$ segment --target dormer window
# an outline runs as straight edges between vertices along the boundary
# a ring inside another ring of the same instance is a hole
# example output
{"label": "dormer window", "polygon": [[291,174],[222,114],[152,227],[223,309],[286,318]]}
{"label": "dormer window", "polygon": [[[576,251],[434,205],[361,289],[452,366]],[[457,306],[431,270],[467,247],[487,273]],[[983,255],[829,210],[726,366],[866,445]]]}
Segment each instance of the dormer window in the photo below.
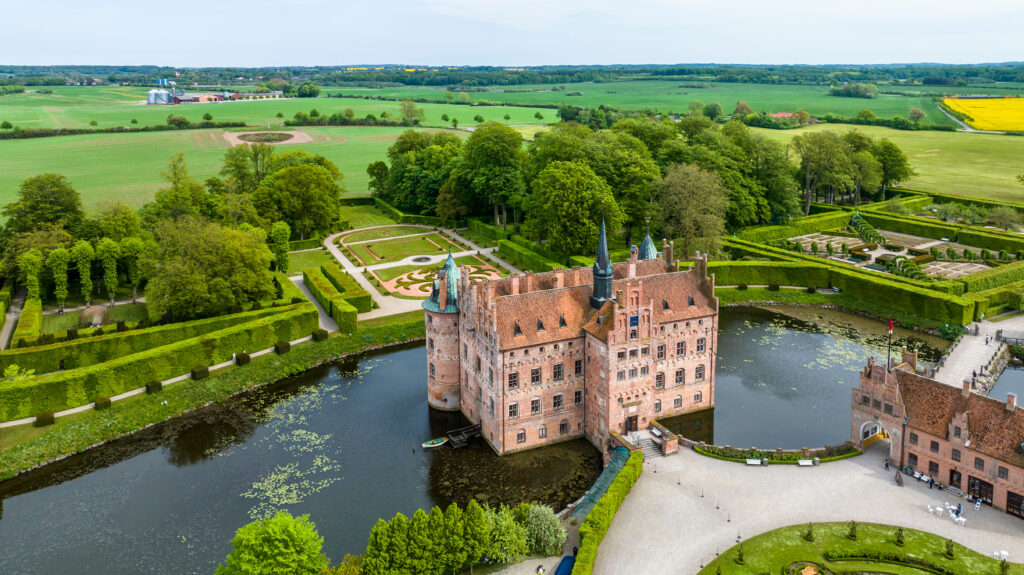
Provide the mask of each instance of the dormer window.
{"label": "dormer window", "polygon": [[688,296],[688,305],[692,307],[695,306],[695,301],[693,297],[692,296]]}
{"label": "dormer window", "polygon": [[669,304],[667,300],[663,300],[662,304],[663,306],[663,310],[667,310],[666,311],[671,309]]}
{"label": "dormer window", "polygon": [[514,332],[514,336],[520,336],[522,335],[522,331],[519,324],[518,325],[518,321],[515,321],[513,326]]}
{"label": "dormer window", "polygon": [[544,331],[545,329],[542,321],[539,317],[537,320],[537,331]]}
{"label": "dormer window", "polygon": [[559,322],[559,328],[563,328],[567,327],[567,324],[565,320],[563,315],[560,315]]}

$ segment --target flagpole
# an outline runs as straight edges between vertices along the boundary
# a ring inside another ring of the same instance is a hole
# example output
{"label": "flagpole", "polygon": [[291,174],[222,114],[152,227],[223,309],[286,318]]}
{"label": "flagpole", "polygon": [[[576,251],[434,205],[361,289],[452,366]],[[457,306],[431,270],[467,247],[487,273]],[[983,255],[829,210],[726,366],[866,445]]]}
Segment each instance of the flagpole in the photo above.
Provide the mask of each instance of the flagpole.
{"label": "flagpole", "polygon": [[891,371],[891,347],[893,328],[893,320],[891,316],[889,319],[888,341],[887,360],[887,371]]}

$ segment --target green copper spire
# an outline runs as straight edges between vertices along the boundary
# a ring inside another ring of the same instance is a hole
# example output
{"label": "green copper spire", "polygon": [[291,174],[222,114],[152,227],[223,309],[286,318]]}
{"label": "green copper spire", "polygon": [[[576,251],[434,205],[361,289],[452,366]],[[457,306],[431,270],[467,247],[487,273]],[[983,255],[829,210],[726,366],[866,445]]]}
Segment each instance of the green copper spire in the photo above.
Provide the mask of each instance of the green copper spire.
{"label": "green copper spire", "polygon": [[594,284],[592,296],[590,297],[591,307],[595,309],[600,309],[604,302],[612,297],[612,290],[613,270],[608,251],[606,228],[604,215],[602,214],[599,242],[596,253],[596,261],[593,267],[593,274]]}
{"label": "green copper spire", "polygon": [[638,251],[638,260],[649,260],[659,258],[658,253],[654,243],[650,235],[649,224],[649,219],[648,217],[647,232]]}
{"label": "green copper spire", "polygon": [[[440,269],[433,283],[433,288],[429,298],[423,302],[422,307],[430,311],[448,313],[458,313],[458,288],[461,278],[461,273],[454,259],[449,245],[448,256]],[[440,281],[445,283],[445,302],[440,302]]]}

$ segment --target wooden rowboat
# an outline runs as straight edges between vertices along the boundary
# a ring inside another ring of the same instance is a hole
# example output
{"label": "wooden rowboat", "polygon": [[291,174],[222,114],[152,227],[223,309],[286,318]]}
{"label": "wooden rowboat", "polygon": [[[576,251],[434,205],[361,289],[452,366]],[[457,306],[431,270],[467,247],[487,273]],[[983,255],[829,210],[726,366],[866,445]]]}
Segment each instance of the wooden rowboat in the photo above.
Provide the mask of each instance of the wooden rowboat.
{"label": "wooden rowboat", "polygon": [[448,437],[444,437],[435,439],[422,443],[422,449],[429,449],[439,447],[446,444],[448,441]]}

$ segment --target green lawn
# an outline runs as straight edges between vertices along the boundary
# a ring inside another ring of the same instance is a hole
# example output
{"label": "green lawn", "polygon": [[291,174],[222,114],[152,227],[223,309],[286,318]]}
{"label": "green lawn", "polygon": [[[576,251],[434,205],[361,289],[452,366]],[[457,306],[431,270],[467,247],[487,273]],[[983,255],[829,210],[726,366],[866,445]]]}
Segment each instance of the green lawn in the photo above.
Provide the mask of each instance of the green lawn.
{"label": "green lawn", "polygon": [[372,205],[354,205],[352,206],[342,206],[340,212],[340,217],[348,221],[352,228],[357,229],[367,227],[387,225],[393,225],[397,223],[387,215]]}
{"label": "green lawn", "polygon": [[[201,180],[218,174],[228,145],[220,129],[122,134],[103,134],[0,141],[0,206],[15,200],[18,185],[27,178],[41,173],[52,172],[65,175],[80,194],[85,207],[90,210],[106,198],[114,198],[136,207],[150,200],[164,184],[160,175],[173,153],[185,152],[190,175]],[[279,146],[281,150],[301,149],[323,155],[336,164],[345,176],[343,181],[348,197],[368,195],[366,167],[370,162],[384,158],[386,150],[404,129],[375,127],[320,127],[303,129],[315,139],[311,143]],[[454,132],[465,137],[465,132]]]}
{"label": "green lawn", "polygon": [[[96,121],[99,128],[132,126],[131,120],[136,119],[139,126],[163,125],[170,114],[183,116],[194,122],[202,122],[204,114],[210,113],[215,121],[243,122],[258,127],[279,126],[299,112],[308,113],[314,108],[324,117],[351,108],[357,118],[372,114],[379,118],[385,112],[395,118],[400,115],[399,102],[370,100],[355,98],[319,98],[264,100],[166,106],[149,106],[144,104],[147,88],[75,87],[59,87],[51,94],[39,94],[31,90],[25,93],[5,96],[0,100],[0,120],[25,128],[90,128],[90,121]],[[477,124],[473,117],[479,114],[487,121],[506,121],[503,116],[508,115],[510,124],[532,124],[556,122],[558,118],[548,110],[509,106],[489,107],[485,108],[451,104],[417,104],[424,111],[423,126],[439,127],[450,125],[441,117],[459,118],[461,126]],[[533,116],[539,110],[547,117],[542,123]]]}
{"label": "green lawn", "polygon": [[417,226],[396,226],[396,227],[358,231],[345,236],[341,239],[346,243],[366,241],[428,232],[430,228],[425,228]]}
{"label": "green lawn", "polygon": [[[428,266],[408,265],[403,266],[395,266],[372,271],[375,275],[385,282],[410,272],[420,269],[432,268],[436,269],[440,267],[439,265]],[[476,256],[468,255],[470,256],[462,256],[455,259],[457,265],[490,265],[497,268],[493,263],[482,259]]]}
{"label": "green lawn", "polygon": [[[67,312],[62,315],[53,314],[43,315],[42,333],[54,333],[64,331],[71,327],[77,327],[81,310]],[[132,304],[128,303],[110,308],[110,324],[115,324],[119,321],[137,322],[148,317],[145,303]]]}
{"label": "green lawn", "polygon": [[447,250],[450,244],[453,251],[460,249],[458,245],[450,242],[439,234],[435,233],[430,235],[417,237],[355,245],[350,247],[364,265],[371,265],[400,260],[413,255],[421,254],[436,255]]}
{"label": "green lawn", "polygon": [[302,270],[315,267],[319,268],[322,264],[333,261],[333,258],[327,250],[323,249],[297,252],[289,253],[288,272],[291,275],[301,274]]}
{"label": "green lawn", "polygon": [[[553,84],[515,86],[510,88],[514,92],[505,92],[506,87],[489,87],[486,92],[469,92],[470,101],[484,101],[530,105],[558,105],[565,104],[587,107],[606,106],[636,110],[652,109],[664,112],[686,112],[689,101],[718,102],[728,114],[734,109],[737,101],[745,101],[757,112],[793,112],[801,107],[813,115],[833,113],[849,117],[855,116],[862,109],[870,109],[880,117],[907,116],[913,106],[922,109],[927,115],[926,121],[941,125],[954,125],[933,104],[928,90],[916,86],[905,88],[884,87],[879,89],[915,91],[920,95],[908,96],[882,94],[873,99],[845,98],[828,95],[828,86],[788,85],[651,80],[564,84],[565,90],[552,91]],[[424,87],[417,86],[374,89],[346,88],[327,88],[328,92],[352,95],[373,95],[400,98],[419,98],[440,99],[444,97],[445,87]],[[554,110],[541,110],[546,122],[554,116]],[[999,90],[988,91],[1002,95],[1023,90]],[[983,88],[971,88],[967,93],[987,93]],[[958,91],[953,87],[943,93]],[[580,96],[568,95],[580,91]]]}
{"label": "green lawn", "polygon": [[[808,542],[803,536],[807,530],[807,525],[790,526],[767,532],[742,542],[744,559],[744,565],[736,563],[739,545],[731,548],[701,570],[698,575],[715,575],[720,568],[722,574],[744,574],[781,573],[784,567],[796,562],[807,561],[821,565],[835,572],[864,572],[900,575],[921,575],[928,571],[891,563],[870,562],[865,560],[828,562],[822,557],[825,552],[831,550],[856,551],[877,551],[914,557],[964,575],[999,575],[999,564],[996,560],[954,543],[954,559],[949,559],[944,555],[946,540],[933,534],[904,528],[904,546],[896,546],[896,526],[872,524],[857,524],[857,541],[848,539],[849,527],[848,523],[818,523],[813,526],[814,542]],[[1009,575],[1024,574],[1024,565],[1009,564]]]}
{"label": "green lawn", "polygon": [[1024,171],[1024,138],[1000,135],[931,131],[904,131],[872,126],[852,126],[832,124],[819,124],[796,130],[779,130],[755,129],[758,133],[786,144],[793,136],[810,131],[829,130],[840,133],[854,128],[871,136],[888,138],[903,149],[919,175],[904,183],[904,187],[994,200],[1018,202],[1024,197],[1024,187],[1015,177]]}

